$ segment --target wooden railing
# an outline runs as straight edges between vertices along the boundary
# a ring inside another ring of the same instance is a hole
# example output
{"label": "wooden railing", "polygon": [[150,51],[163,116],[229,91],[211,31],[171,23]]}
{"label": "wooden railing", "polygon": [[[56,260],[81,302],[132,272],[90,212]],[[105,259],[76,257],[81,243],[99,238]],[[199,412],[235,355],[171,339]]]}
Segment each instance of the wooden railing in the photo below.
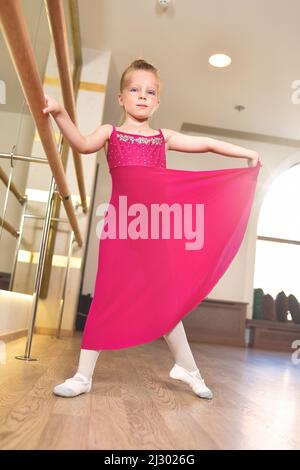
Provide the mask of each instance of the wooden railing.
{"label": "wooden railing", "polygon": [[[72,77],[67,46],[68,46],[67,38],[66,23],[64,13],[63,5],[61,0],[47,0],[47,7],[54,44],[57,63],[61,87],[65,108],[74,124],[76,125],[76,116],[74,94]],[[83,211],[87,213],[86,194],[83,173],[81,155],[72,149],[76,174]]]}
{"label": "wooden railing", "polygon": [[[68,218],[78,245],[82,247],[82,240],[77,220],[70,196],[69,188],[67,183],[63,166],[58,153],[55,137],[52,129],[49,116],[45,115],[42,111],[45,105],[44,94],[40,77],[29,35],[22,10],[20,0],[0,0],[0,19],[5,40],[8,47],[21,85],[27,102],[34,120],[46,155]],[[81,193],[85,194],[82,172],[77,174],[77,178],[80,182]],[[84,199],[81,206],[86,207],[86,202]]]}

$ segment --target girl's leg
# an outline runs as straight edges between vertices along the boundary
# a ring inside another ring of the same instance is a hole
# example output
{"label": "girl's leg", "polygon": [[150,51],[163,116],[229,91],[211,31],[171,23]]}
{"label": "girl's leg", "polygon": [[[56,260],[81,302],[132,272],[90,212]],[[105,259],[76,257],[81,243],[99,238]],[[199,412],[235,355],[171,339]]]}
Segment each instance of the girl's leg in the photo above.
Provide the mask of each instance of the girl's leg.
{"label": "girl's leg", "polygon": [[164,337],[171,351],[173,356],[176,363],[187,370],[192,371],[198,369],[188,342],[182,321],[179,322],[171,331],[167,333]]}
{"label": "girl's leg", "polygon": [[195,394],[202,398],[210,399],[214,396],[212,392],[206,385],[195,362],[193,355],[188,342],[182,321],[180,321],[171,331],[164,336],[165,339],[173,355],[175,362],[175,364],[171,370],[169,375],[174,379],[183,381],[191,387]]}
{"label": "girl's leg", "polygon": [[77,371],[73,377],[68,379],[64,382],[54,387],[54,393],[57,395],[67,397],[73,397],[78,395],[82,393],[86,393],[91,390],[92,380],[93,373],[95,368],[96,362],[101,351],[93,350],[81,349],[80,354],[79,363]]}
{"label": "girl's leg", "polygon": [[100,351],[94,350],[81,349],[80,354],[79,363],[77,373],[79,373],[83,375],[89,380],[91,380],[93,375],[97,360],[100,353]]}

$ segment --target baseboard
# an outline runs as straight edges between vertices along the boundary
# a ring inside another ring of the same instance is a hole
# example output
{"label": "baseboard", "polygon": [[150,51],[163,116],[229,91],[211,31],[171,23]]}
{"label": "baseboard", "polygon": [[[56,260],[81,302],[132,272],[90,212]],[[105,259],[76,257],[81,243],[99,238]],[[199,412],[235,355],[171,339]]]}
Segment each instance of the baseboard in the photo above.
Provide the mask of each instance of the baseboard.
{"label": "baseboard", "polygon": [[[9,332],[1,333],[0,334],[0,341],[9,342],[7,341],[12,341],[17,339],[28,335],[28,329],[24,328],[26,329],[13,330]],[[40,334],[45,335],[54,336],[58,333],[56,328],[36,327],[34,329],[34,334]],[[60,333],[61,338],[62,337],[73,337],[76,332],[69,330],[64,330],[62,329]]]}
{"label": "baseboard", "polygon": [[[35,326],[34,331],[35,334],[39,334],[46,335],[55,336],[57,333],[57,328],[52,328]],[[60,336],[63,337],[73,337],[74,335],[74,331],[70,330],[62,329],[60,331]]]}
{"label": "baseboard", "polygon": [[183,319],[183,323],[187,334],[188,339],[192,341],[246,347],[245,336],[246,313],[247,303],[223,300],[205,299],[192,312]]}
{"label": "baseboard", "polygon": [[0,333],[0,341],[2,341],[6,342],[15,340],[21,337],[27,336],[28,332],[27,328],[23,329],[13,330],[12,331],[4,333]]}

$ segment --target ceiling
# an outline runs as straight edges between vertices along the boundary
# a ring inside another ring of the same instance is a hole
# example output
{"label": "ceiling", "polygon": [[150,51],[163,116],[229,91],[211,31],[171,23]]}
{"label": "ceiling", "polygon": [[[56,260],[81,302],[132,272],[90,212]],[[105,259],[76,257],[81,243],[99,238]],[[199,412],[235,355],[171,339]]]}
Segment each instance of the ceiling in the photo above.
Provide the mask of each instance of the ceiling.
{"label": "ceiling", "polygon": [[[300,61],[298,48],[300,43],[300,30],[299,26],[300,4],[299,0],[211,0],[171,0],[168,10],[162,9],[156,0],[78,0],[80,15],[82,47],[110,50],[112,54],[103,123],[118,123],[122,113],[117,101],[119,81],[124,68],[133,60],[141,56],[156,66],[160,71],[163,87],[160,106],[152,123],[153,128],[163,127],[180,131],[184,123],[191,123],[194,131],[204,125],[287,138],[300,139],[300,104],[292,104],[292,82],[300,78]],[[226,68],[214,68],[208,62],[209,55],[220,52],[228,54],[233,61]],[[240,112],[233,108],[240,104],[246,108]]]}
{"label": "ceiling", "polygon": [[[82,47],[112,51],[103,123],[118,123],[122,113],[117,101],[119,82],[122,72],[130,62],[139,57],[143,57],[159,69],[163,85],[160,106],[151,124],[153,128],[168,128],[196,133],[214,128],[238,132],[257,133],[266,135],[300,140],[300,105],[292,103],[292,83],[300,78],[300,56],[297,48],[300,43],[300,30],[299,26],[300,8],[299,0],[202,0],[171,0],[169,8],[165,10],[160,7],[157,0],[78,0],[80,20]],[[41,75],[46,64],[50,38],[43,0],[22,0],[22,3]],[[23,95],[4,41],[0,37],[0,78],[7,83],[7,104],[0,107],[0,116],[9,111],[25,113]],[[212,67],[208,62],[209,55],[220,52],[228,54],[232,60],[231,64],[223,69]],[[246,108],[239,112],[234,108],[240,104]],[[63,0],[66,8],[68,0]]]}

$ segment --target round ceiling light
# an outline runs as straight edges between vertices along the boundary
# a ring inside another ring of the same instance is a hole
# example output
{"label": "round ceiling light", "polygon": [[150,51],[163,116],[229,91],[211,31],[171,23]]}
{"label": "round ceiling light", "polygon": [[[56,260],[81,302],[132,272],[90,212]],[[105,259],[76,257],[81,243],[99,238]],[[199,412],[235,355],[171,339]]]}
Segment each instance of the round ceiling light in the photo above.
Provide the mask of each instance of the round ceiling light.
{"label": "round ceiling light", "polygon": [[228,66],[231,62],[231,58],[228,55],[224,54],[215,54],[209,57],[209,62],[212,66],[219,67],[224,67]]}

